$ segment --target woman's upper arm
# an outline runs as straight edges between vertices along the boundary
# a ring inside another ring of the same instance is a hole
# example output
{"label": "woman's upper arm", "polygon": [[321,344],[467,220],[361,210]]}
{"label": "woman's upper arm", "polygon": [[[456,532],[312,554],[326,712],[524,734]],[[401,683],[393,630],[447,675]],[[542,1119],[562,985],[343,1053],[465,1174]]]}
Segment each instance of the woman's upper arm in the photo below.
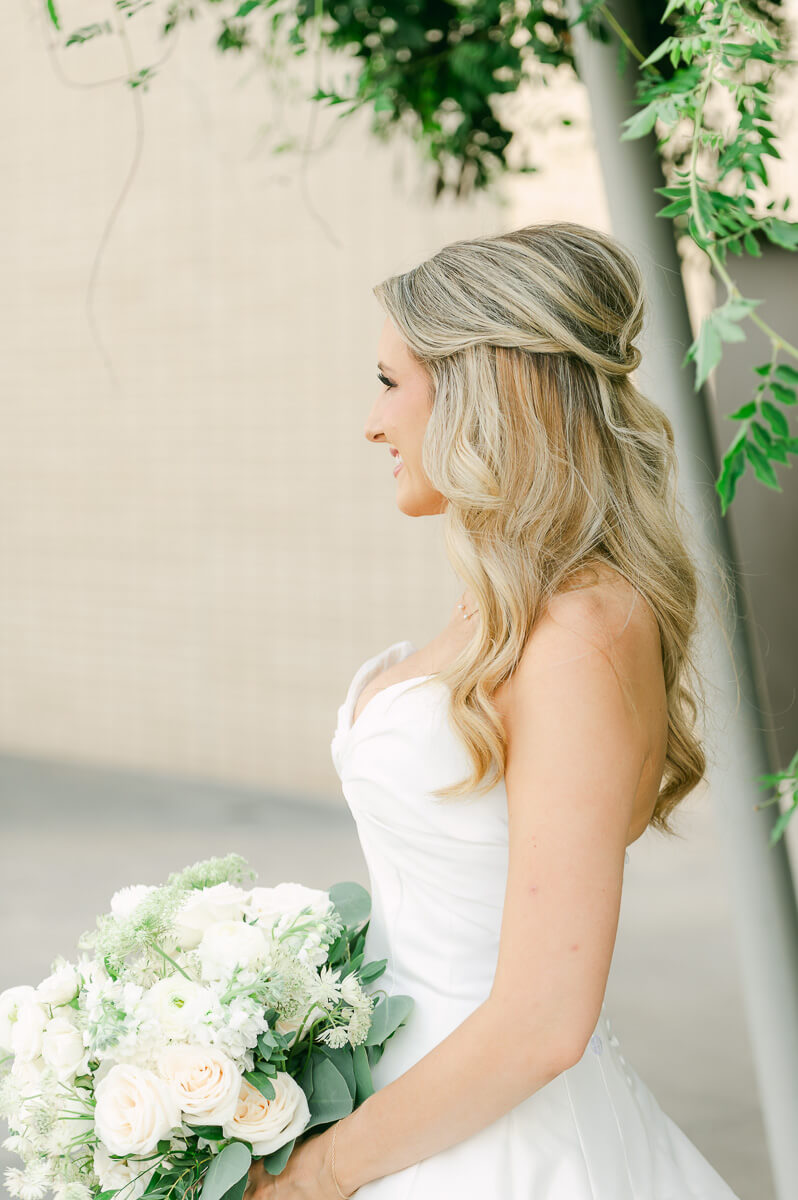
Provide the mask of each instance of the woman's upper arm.
{"label": "woman's upper arm", "polygon": [[612,666],[628,679],[632,676],[631,659],[640,648],[641,626],[618,621],[610,608],[589,595],[574,592],[537,626],[514,674],[504,717],[508,745],[505,772],[508,811],[509,863],[497,965],[489,1001],[495,1007],[500,1026],[512,1028],[534,1074],[545,1051],[562,1070],[580,1058],[599,1016],[612,956],[619,917],[625,851],[637,789],[648,751],[647,736]]}

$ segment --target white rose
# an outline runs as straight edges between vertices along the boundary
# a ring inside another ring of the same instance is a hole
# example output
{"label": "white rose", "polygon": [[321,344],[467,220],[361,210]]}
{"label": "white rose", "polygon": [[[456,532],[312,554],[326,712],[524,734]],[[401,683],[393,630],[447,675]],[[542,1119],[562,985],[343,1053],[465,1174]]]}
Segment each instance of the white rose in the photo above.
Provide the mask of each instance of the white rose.
{"label": "white rose", "polygon": [[304,1091],[289,1073],[279,1071],[269,1079],[274,1088],[275,1096],[269,1100],[247,1081],[243,1081],[237,1105],[232,1118],[223,1125],[223,1135],[227,1137],[240,1139],[252,1145],[253,1156],[269,1154],[300,1134],[310,1120],[310,1111]]}
{"label": "white rose", "polygon": [[80,987],[80,975],[72,963],[64,962],[57,967],[55,971],[40,983],[36,989],[37,998],[40,1002],[55,1006],[65,1004],[74,999]]}
{"label": "white rose", "polygon": [[235,966],[256,969],[270,961],[271,948],[260,928],[247,924],[241,920],[225,920],[216,922],[207,928],[197,948],[197,953],[200,959],[202,978],[206,980],[218,980],[231,975]]}
{"label": "white rose", "polygon": [[182,1112],[183,1118],[188,1124],[211,1125],[222,1125],[233,1116],[237,1103],[243,1077],[233,1062],[225,1053],[214,1048],[189,1045],[175,1044],[165,1048],[158,1057],[157,1068],[170,1085]]}
{"label": "white rose", "polygon": [[295,916],[303,909],[310,906],[312,916],[326,917],[333,906],[329,893],[323,890],[310,888],[296,882],[282,882],[272,887],[256,887],[250,890],[247,906],[252,916],[256,916],[261,924],[269,927],[282,916]]}
{"label": "white rose", "polygon": [[154,1165],[148,1166],[146,1162],[140,1162],[132,1159],[114,1160],[103,1146],[99,1145],[94,1150],[94,1171],[98,1175],[102,1190],[118,1190],[124,1188],[119,1194],[118,1200],[137,1200],[143,1193],[156,1169]]}
{"label": "white rose", "polygon": [[16,1023],[19,1008],[23,1002],[35,999],[36,989],[28,985],[21,985],[8,988],[0,993],[0,1049],[6,1052],[11,1051],[11,1043],[12,1027]]}
{"label": "white rose", "polygon": [[56,1016],[49,1021],[44,1031],[42,1039],[42,1056],[47,1065],[51,1067],[61,1082],[71,1082],[77,1074],[84,1074],[88,1069],[88,1049],[84,1046],[82,1034],[68,1017]]}
{"label": "white rose", "polygon": [[39,1057],[29,1060],[15,1058],[11,1068],[11,1077],[26,1097],[36,1093],[42,1090],[42,1074],[46,1066],[43,1058]]}
{"label": "white rose", "polygon": [[96,1105],[94,1117],[96,1133],[109,1152],[120,1156],[150,1154],[156,1149],[158,1141],[167,1136],[172,1128],[181,1124],[179,1107],[167,1082],[150,1070],[133,1065],[116,1063],[95,1088]]}
{"label": "white rose", "polygon": [[122,919],[129,917],[144,898],[157,888],[152,885],[137,884],[124,887],[116,891],[111,898],[110,903],[111,912],[115,918]]}
{"label": "white rose", "polygon": [[214,922],[241,918],[244,904],[247,894],[245,890],[226,882],[216,885],[191,891],[175,916],[175,937],[179,946],[185,949],[193,949],[198,945],[206,929]]}
{"label": "white rose", "polygon": [[11,1050],[18,1059],[31,1060],[40,1056],[42,1051],[42,1034],[50,1018],[44,1007],[33,999],[28,998],[19,1005],[16,1018],[11,1031]]}
{"label": "white rose", "polygon": [[139,1006],[139,1010],[150,1014],[158,1020],[165,1033],[171,1038],[182,1039],[214,1009],[214,997],[205,987],[178,974],[156,982],[145,994]]}

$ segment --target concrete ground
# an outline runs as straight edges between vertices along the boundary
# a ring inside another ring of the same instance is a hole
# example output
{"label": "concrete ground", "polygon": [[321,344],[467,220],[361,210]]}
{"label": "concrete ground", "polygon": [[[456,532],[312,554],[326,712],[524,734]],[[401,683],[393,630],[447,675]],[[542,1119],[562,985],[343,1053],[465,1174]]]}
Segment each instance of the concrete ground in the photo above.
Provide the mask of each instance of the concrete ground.
{"label": "concrete ground", "polygon": [[[315,887],[328,887],[337,880],[352,879],[368,886],[368,875],[347,803],[281,797],[204,783],[109,771],[0,756],[0,942],[0,989],[19,983],[38,983],[57,953],[74,956],[77,938],[107,906],[111,891],[130,882],[161,882],[168,873],[198,859],[234,851],[243,854],[257,871],[260,885],[293,879]],[[666,839],[649,830],[629,851],[618,934],[606,996],[607,1009],[624,1054],[661,1104],[743,1200],[775,1200],[751,1052],[742,1003],[736,945],[729,909],[729,891],[709,798],[703,791],[683,804],[677,824],[683,839]],[[11,1156],[0,1150],[0,1181]]]}

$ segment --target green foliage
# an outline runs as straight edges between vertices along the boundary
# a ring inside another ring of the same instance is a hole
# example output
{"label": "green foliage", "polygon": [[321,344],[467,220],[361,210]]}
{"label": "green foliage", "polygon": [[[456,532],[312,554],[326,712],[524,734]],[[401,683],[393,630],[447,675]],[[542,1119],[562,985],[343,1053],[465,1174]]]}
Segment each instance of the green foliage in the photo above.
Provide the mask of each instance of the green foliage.
{"label": "green foliage", "polygon": [[200,1200],[219,1200],[243,1178],[247,1175],[252,1159],[251,1151],[243,1142],[233,1141],[223,1148],[221,1152],[213,1158],[204,1176]]}
{"label": "green foliage", "polygon": [[[762,301],[742,296],[726,268],[727,254],[761,256],[758,234],[786,250],[798,248],[798,225],[774,216],[755,215],[756,181],[769,184],[765,157],[781,157],[773,142],[769,87],[776,71],[794,62],[783,54],[776,24],[729,0],[706,4],[688,0],[670,0],[665,15],[678,14],[677,33],[669,36],[642,62],[636,90],[641,109],[626,121],[622,139],[636,138],[657,127],[661,151],[686,120],[692,130],[686,146],[671,164],[672,184],[655,190],[670,201],[656,215],[670,218],[704,250],[727,290],[727,299],[705,318],[682,363],[696,362],[694,387],[698,391],[722,357],[723,343],[745,341],[743,322],[749,319],[770,337],[774,355],[781,349],[798,357],[798,350],[788,344],[753,311]],[[786,415],[773,403],[794,404],[794,391],[780,385],[774,372],[772,399],[762,399],[767,382],[760,384],[753,402],[731,417],[746,421],[725,453],[716,486],[724,515],[734,497],[737,481],[750,463],[756,478],[771,489],[782,491],[772,461],[787,462],[788,453],[798,453],[798,438],[791,437]],[[732,96],[738,119],[734,128],[713,129],[706,118],[706,103],[711,87],[723,87]],[[675,73],[665,82],[651,67],[667,54]],[[756,83],[750,82],[746,68],[753,58],[761,65]],[[699,155],[711,161],[713,180],[699,169]],[[730,189],[728,180],[733,172],[737,183]],[[727,191],[715,185],[726,181]]]}

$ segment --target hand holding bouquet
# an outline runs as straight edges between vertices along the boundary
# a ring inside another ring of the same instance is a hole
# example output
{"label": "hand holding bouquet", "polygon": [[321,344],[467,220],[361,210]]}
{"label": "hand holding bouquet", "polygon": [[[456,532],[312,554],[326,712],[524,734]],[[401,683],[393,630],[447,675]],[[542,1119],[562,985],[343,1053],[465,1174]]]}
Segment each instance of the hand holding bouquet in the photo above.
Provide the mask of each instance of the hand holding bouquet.
{"label": "hand holding bouquet", "polygon": [[233,854],[190,866],[160,886],[135,885],[114,893],[110,909],[78,943],[84,953],[76,963],[59,958],[39,987],[17,986],[0,993],[0,1110],[11,1131],[3,1145],[23,1158],[23,1167],[6,1170],[6,1190],[20,1200],[40,1200],[51,1189],[57,1200],[138,1200],[145,1192],[151,1200],[241,1200],[253,1155],[270,1174],[280,1174],[300,1135],[341,1119],[374,1092],[370,1068],[413,1007],[411,997],[377,995],[364,989],[384,972],[386,961],[362,962],[370,908],[368,892],[356,883],[338,883],[325,892],[289,882],[270,887],[242,887],[254,874],[240,856]]}

